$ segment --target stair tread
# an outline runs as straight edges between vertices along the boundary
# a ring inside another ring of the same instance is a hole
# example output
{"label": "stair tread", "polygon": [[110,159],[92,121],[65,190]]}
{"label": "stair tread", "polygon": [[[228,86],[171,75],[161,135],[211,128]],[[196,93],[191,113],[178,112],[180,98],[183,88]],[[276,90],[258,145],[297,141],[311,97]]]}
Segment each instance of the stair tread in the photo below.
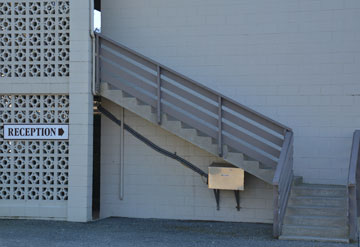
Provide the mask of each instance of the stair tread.
{"label": "stair tread", "polygon": [[331,200],[335,199],[337,200],[344,199],[347,197],[345,196],[319,196],[303,195],[295,195],[290,199],[297,199],[295,198],[302,199],[326,199]]}
{"label": "stair tread", "polygon": [[308,225],[304,225],[288,224],[284,224],[284,227],[289,228],[305,228],[317,230],[328,229],[338,229],[345,230],[347,229],[347,225],[346,227],[340,226],[320,226]]}
{"label": "stair tread", "polygon": [[281,240],[296,240],[311,241],[315,241],[330,242],[334,242],[349,243],[349,239],[345,238],[333,238],[321,237],[303,236],[286,235],[282,235],[278,238]]}
{"label": "stair tread", "polygon": [[315,190],[320,189],[329,189],[342,190],[346,190],[346,186],[344,185],[335,185],[317,184],[299,184],[294,186],[295,189],[299,188],[300,189],[317,189]]}
{"label": "stair tread", "polygon": [[288,208],[308,208],[313,209],[311,208],[318,209],[345,209],[345,205],[344,207],[328,206],[327,205],[325,206],[321,205],[323,206],[313,205],[289,205]]}
{"label": "stair tread", "polygon": [[309,219],[309,218],[326,219],[335,219],[333,218],[342,219],[347,217],[345,216],[332,216],[316,215],[288,215],[285,217],[298,218],[305,218]]}

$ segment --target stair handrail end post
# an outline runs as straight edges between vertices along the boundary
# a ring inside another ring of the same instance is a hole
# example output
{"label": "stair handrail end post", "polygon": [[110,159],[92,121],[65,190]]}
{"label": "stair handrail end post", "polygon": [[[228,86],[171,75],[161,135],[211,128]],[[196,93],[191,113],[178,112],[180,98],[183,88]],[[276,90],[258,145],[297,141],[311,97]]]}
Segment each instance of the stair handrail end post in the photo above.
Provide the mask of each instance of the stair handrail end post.
{"label": "stair handrail end post", "polygon": [[277,184],[274,184],[273,189],[273,199],[274,197],[273,206],[273,217],[274,215],[273,222],[273,236],[274,238],[278,238],[280,234],[279,231],[279,193],[278,189],[279,189]]}
{"label": "stair handrail end post", "polygon": [[349,166],[347,186],[347,193],[348,199],[347,210],[349,233],[349,239],[352,241],[358,241],[358,223],[357,221],[359,213],[359,208],[357,194],[359,190],[359,183],[358,179],[360,171],[359,172],[360,166],[360,130],[355,130],[353,136],[351,152]]}
{"label": "stair handrail end post", "polygon": [[293,140],[293,133],[291,130],[287,130],[285,133],[284,142],[281,151],[280,155],[273,180],[273,185],[278,185],[281,178],[281,174],[286,164],[286,160],[287,156],[291,149],[291,147]]}
{"label": "stair handrail end post", "polygon": [[292,130],[285,130],[284,136],[284,140],[280,155],[273,180],[273,205],[274,209],[273,220],[273,235],[276,239],[281,235],[282,229],[283,220],[285,213],[286,207],[291,189],[292,179],[287,177],[292,176],[293,164],[292,160],[293,150],[293,134]]}

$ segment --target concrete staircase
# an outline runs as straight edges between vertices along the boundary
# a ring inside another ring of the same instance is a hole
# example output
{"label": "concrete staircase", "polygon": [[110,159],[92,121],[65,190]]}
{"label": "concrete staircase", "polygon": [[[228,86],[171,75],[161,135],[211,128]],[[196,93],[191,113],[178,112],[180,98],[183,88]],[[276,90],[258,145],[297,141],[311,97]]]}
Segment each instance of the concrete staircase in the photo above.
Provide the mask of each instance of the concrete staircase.
{"label": "concrete staircase", "polygon": [[[212,138],[204,135],[197,130],[186,125],[180,121],[163,113],[161,127],[175,135],[187,141],[216,156],[218,155],[218,147],[215,140]],[[101,84],[100,95],[105,98],[115,103],[136,114],[154,124],[157,124],[157,120],[156,111],[149,105],[143,103],[134,97],[120,90],[114,88],[109,84],[102,82]],[[252,160],[245,155],[234,151],[225,146],[224,151],[223,160],[235,166],[243,169],[247,172],[270,184],[271,184],[274,176],[274,169],[272,169],[259,163],[258,161]]]}
{"label": "concrete staircase", "polygon": [[346,186],[326,185],[304,184],[296,184],[293,185],[286,213],[283,227],[282,234],[279,238],[285,240],[304,240],[327,241],[349,243],[349,230],[347,224],[347,199]]}

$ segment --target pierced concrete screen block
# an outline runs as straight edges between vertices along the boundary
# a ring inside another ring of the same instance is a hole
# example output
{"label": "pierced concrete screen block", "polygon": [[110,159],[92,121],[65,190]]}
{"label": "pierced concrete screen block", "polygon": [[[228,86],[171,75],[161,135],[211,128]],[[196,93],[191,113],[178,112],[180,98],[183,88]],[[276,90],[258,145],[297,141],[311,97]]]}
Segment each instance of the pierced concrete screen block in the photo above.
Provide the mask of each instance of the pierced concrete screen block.
{"label": "pierced concrete screen block", "polygon": [[69,145],[68,141],[7,141],[3,140],[3,124],[54,124],[59,123],[63,124],[69,122],[69,97],[66,95],[0,95],[0,200],[19,200],[64,201],[68,199],[68,173]]}
{"label": "pierced concrete screen block", "polygon": [[32,77],[69,77],[69,36],[70,28],[69,1],[63,0],[46,1],[10,0],[0,1],[0,77],[13,77],[17,78]]}

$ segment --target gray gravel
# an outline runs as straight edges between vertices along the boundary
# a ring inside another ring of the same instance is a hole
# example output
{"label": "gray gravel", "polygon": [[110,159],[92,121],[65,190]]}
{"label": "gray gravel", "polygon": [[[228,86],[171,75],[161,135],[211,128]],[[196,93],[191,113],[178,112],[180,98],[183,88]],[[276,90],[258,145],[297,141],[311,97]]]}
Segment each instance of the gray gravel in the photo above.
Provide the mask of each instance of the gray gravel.
{"label": "gray gravel", "polygon": [[114,218],[87,223],[79,223],[48,221],[24,220],[0,220],[0,247],[20,247],[24,246],[29,247],[49,247],[80,247],[84,246],[88,247],[115,246],[157,246],[192,246],[261,247],[303,247],[322,246],[327,247],[350,246],[357,246],[357,244],[344,244],[294,241],[281,241],[272,239],[271,235],[272,231],[272,226],[268,224],[233,223],[186,221],[145,219]]}

